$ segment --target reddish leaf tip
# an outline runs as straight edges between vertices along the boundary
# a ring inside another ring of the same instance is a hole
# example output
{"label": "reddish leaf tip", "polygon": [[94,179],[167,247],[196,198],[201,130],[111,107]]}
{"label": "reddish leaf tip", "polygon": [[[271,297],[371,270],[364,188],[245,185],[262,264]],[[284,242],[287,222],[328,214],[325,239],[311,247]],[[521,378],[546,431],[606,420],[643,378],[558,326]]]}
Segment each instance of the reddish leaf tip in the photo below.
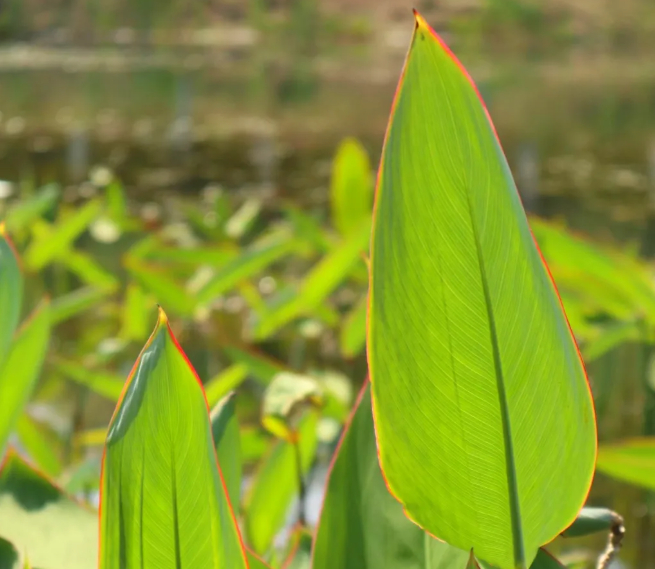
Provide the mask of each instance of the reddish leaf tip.
{"label": "reddish leaf tip", "polygon": [[427,22],[423,17],[418,11],[416,8],[412,9],[415,20],[416,26],[418,28],[429,28],[429,24]]}

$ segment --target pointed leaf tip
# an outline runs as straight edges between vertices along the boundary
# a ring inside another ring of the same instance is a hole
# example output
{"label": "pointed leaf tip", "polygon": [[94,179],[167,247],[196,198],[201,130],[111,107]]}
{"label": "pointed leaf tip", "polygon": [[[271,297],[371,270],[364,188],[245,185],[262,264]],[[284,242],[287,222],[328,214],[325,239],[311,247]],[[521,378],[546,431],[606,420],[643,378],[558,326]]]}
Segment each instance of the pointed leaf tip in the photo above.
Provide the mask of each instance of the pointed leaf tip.
{"label": "pointed leaf tip", "polygon": [[162,326],[167,325],[169,321],[167,316],[165,312],[162,307],[158,304],[157,306],[158,310],[158,325]]}
{"label": "pointed leaf tip", "polygon": [[425,28],[429,28],[429,24],[427,22],[423,17],[418,11],[416,8],[412,9],[415,20],[416,26],[418,28],[422,27]]}

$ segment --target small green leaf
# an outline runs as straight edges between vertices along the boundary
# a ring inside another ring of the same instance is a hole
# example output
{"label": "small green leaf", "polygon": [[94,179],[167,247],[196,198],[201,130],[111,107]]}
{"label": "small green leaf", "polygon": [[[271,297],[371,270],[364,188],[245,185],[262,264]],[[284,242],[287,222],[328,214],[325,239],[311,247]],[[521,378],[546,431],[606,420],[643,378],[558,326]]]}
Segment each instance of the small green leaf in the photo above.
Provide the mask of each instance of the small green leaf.
{"label": "small green leaf", "polygon": [[173,335],[164,313],[160,311],[159,323],[139,357],[110,423],[105,450],[101,491],[100,569],[119,569],[125,567],[156,567],[160,569],[247,569],[245,552],[236,521],[217,464],[207,406],[201,383]]}
{"label": "small green leaf", "polygon": [[180,316],[192,316],[197,305],[196,300],[186,289],[177,282],[163,269],[150,266],[129,256],[125,258],[125,267],[138,282],[142,286],[153,294],[158,301],[160,303],[172,312]]}
{"label": "small green leaf", "polygon": [[373,188],[371,168],[368,156],[360,142],[352,138],[344,139],[338,149],[333,163],[330,194],[332,218],[334,225],[342,235],[346,235],[357,228],[366,218],[370,217],[372,208]]}
{"label": "small green leaf", "polygon": [[102,301],[108,297],[112,291],[104,287],[88,286],[87,287],[79,288],[71,292],[58,297],[52,300],[51,307],[51,322],[52,326],[73,318],[79,314],[97,306]]}
{"label": "small green leaf", "polygon": [[99,215],[102,209],[102,200],[93,200],[86,204],[58,222],[54,227],[34,238],[25,255],[25,264],[32,271],[37,271],[54,260],[59,259],[68,254],[73,243],[89,226]]}
{"label": "small green leaf", "polygon": [[247,366],[243,364],[234,364],[223,370],[206,384],[205,389],[208,403],[211,408],[230,393],[229,392],[237,388],[244,380],[247,376],[248,372]]}
{"label": "small green leaf", "polygon": [[91,569],[97,562],[97,513],[81,505],[65,494],[48,479],[28,465],[15,452],[10,451],[0,472],[0,534],[12,542],[19,551],[25,552],[35,566],[50,569]]}
{"label": "small green leaf", "polygon": [[119,282],[113,275],[106,270],[89,254],[73,250],[70,250],[58,260],[86,284],[112,292],[118,288]]}
{"label": "small green leaf", "polygon": [[562,533],[562,537],[575,537],[584,536],[599,532],[609,532],[613,527],[623,525],[623,518],[615,512],[606,508],[584,507],[580,512],[573,524]]}
{"label": "small green leaf", "polygon": [[33,222],[51,209],[56,203],[60,194],[60,190],[58,184],[48,184],[41,188],[33,197],[26,199],[22,199],[18,202],[7,212],[6,220],[7,229],[12,233],[18,233],[23,231],[28,228]]}
{"label": "small green leaf", "polygon": [[235,403],[234,392],[226,397],[214,407],[210,414],[212,433],[219,465],[228,493],[233,510],[238,513],[240,501],[242,471],[239,426],[235,412]]}
{"label": "small green leaf", "polygon": [[[271,546],[274,537],[282,527],[293,499],[299,493],[296,456],[293,444],[286,441],[279,441],[261,464],[256,474],[246,502],[245,527],[249,542],[256,553],[265,554]],[[313,462],[317,446],[316,428],[319,416],[314,412],[308,412],[298,426],[298,436],[303,475],[307,472]]]}
{"label": "small green leaf", "polygon": [[346,316],[343,322],[340,335],[340,347],[342,355],[347,358],[352,358],[359,354],[364,349],[366,340],[367,302],[366,296],[363,296],[360,300],[351,310]]}
{"label": "small green leaf", "polygon": [[124,384],[123,380],[119,375],[106,372],[99,370],[90,369],[83,365],[57,356],[53,361],[55,368],[67,379],[87,387],[94,392],[107,398],[112,401],[118,401],[122,392]]}
{"label": "small green leaf", "polygon": [[604,445],[599,448],[597,466],[598,470],[619,480],[647,488],[655,490],[655,437],[633,439],[610,445]]}
{"label": "small green leaf", "polygon": [[46,429],[43,425],[39,424],[25,412],[18,419],[16,427],[17,434],[20,442],[37,466],[45,473],[50,476],[58,476],[62,469],[62,464],[60,456],[57,450],[57,445],[58,441],[56,435]]}
{"label": "small green leaf", "polygon": [[366,220],[350,233],[346,239],[329,253],[310,270],[302,281],[299,291],[295,296],[266,315],[256,325],[253,332],[256,339],[265,339],[282,327],[300,316],[311,314],[321,306],[329,295],[350,276],[352,272],[362,261],[362,254],[368,243],[370,236],[370,218]]}
{"label": "small green leaf", "polygon": [[0,222],[0,343],[0,370],[10,348],[10,347],[20,316],[23,287],[23,279],[15,251],[6,233],[4,224]]}
{"label": "small green leaf", "polygon": [[49,304],[44,301],[20,328],[7,357],[0,369],[0,399],[2,410],[0,414],[0,457],[2,457],[9,437],[17,422],[35,387],[48,346],[50,326]]}
{"label": "small green leaf", "polygon": [[285,234],[278,234],[270,236],[245,250],[237,257],[219,269],[215,275],[197,292],[198,302],[202,304],[209,304],[221,295],[237,286],[241,281],[252,277],[260,273],[273,263],[297,250],[299,246],[297,239]]}
{"label": "small green leaf", "polygon": [[223,349],[233,362],[246,365],[251,375],[258,381],[267,386],[279,372],[288,371],[286,367],[281,363],[263,354],[251,349],[246,349],[234,346],[227,346]]}

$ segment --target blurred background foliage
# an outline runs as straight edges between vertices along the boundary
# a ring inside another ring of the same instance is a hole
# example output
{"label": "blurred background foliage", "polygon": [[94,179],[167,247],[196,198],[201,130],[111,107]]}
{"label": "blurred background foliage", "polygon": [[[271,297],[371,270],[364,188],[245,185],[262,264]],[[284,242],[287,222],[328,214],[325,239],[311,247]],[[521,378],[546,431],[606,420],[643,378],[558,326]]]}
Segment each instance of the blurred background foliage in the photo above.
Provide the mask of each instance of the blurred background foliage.
{"label": "blurred background foliage", "polygon": [[[393,92],[409,38],[412,2],[389,0],[210,0],[206,1],[6,0],[0,6],[0,211],[22,260],[25,285],[22,319],[46,297],[50,299],[52,334],[43,367],[24,415],[18,418],[11,442],[72,493],[95,501],[105,428],[131,366],[156,321],[156,302],[166,309],[174,329],[206,387],[210,406],[234,389],[245,482],[239,497],[247,543],[279,567],[296,546],[299,560],[306,552],[306,528],[315,525],[328,463],[342,425],[367,372],[365,352],[367,253],[375,172]],[[644,0],[478,0],[422,0],[417,6],[471,69],[494,120],[538,240],[551,267],[587,365],[596,402],[601,442],[600,469],[641,485],[636,487],[598,474],[589,503],[610,507],[625,516],[627,531],[621,562],[630,567],[655,567],[655,500],[645,486],[655,487],[655,446],[614,446],[627,438],[655,436],[655,285],[652,277],[655,240],[655,5]],[[553,544],[562,558],[583,563],[603,547],[603,537]],[[640,474],[624,466],[642,456]]]}

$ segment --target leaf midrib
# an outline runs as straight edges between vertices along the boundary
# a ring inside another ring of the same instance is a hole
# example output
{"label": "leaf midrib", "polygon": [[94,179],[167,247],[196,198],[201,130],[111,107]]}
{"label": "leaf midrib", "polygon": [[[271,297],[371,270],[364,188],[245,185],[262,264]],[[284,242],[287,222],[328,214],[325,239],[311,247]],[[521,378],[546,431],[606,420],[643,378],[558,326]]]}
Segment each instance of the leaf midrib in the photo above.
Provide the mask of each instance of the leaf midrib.
{"label": "leaf midrib", "polygon": [[497,333],[492,302],[486,275],[486,271],[476,222],[474,218],[470,192],[470,183],[465,189],[469,216],[473,234],[488,320],[490,337],[494,362],[496,384],[501,414],[505,452],[505,460],[513,544],[514,564],[517,569],[524,569],[526,565],[516,470],[508,404]]}

